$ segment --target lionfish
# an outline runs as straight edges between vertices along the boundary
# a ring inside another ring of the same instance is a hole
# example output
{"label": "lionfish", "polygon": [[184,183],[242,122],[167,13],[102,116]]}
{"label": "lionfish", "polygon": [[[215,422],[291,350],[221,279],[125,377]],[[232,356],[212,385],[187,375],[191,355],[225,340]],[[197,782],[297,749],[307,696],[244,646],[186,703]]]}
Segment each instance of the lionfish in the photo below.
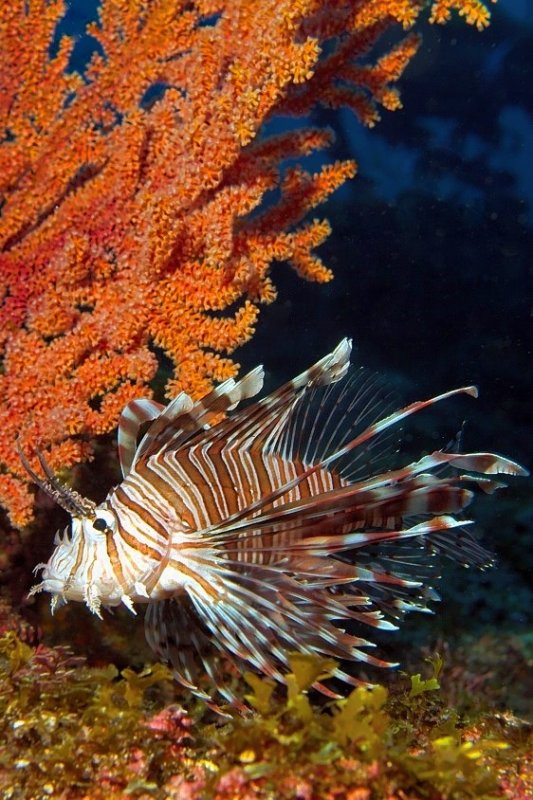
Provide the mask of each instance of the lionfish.
{"label": "lionfish", "polygon": [[[46,479],[38,477],[21,451],[22,460],[32,479],[71,515],[70,529],[56,533],[54,551],[48,563],[39,565],[43,579],[30,593],[51,592],[51,611],[70,600],[83,601],[99,617],[102,608],[123,604],[134,613],[134,603],[148,604],[145,620],[146,639],[159,657],[171,663],[175,677],[184,686],[220,711],[215,699],[243,711],[246,707],[226,677],[225,664],[253,671],[283,683],[291,651],[332,656],[340,662],[360,662],[381,667],[391,665],[367,652],[374,644],[360,636],[362,625],[389,630],[410,610],[428,610],[428,601],[439,598],[432,586],[438,576],[434,556],[442,553],[471,565],[483,566],[491,559],[469,531],[470,520],[455,517],[470,503],[475,489],[491,492],[501,484],[486,475],[526,473],[518,464],[494,454],[436,451],[398,469],[385,469],[390,449],[390,429],[414,413],[457,394],[478,395],[471,385],[392,411],[389,399],[367,372],[350,367],[351,342],[344,338],[333,352],[265,398],[238,409],[240,402],[260,392],[265,374],[259,366],[237,382],[228,379],[196,403],[183,392],[165,407],[149,399],[137,399],[125,407],[119,422],[118,447],[123,479],[99,505],[61,484],[38,452]],[[333,675],[351,686],[362,683],[340,663]],[[321,681],[315,687],[330,697],[336,694]]]}

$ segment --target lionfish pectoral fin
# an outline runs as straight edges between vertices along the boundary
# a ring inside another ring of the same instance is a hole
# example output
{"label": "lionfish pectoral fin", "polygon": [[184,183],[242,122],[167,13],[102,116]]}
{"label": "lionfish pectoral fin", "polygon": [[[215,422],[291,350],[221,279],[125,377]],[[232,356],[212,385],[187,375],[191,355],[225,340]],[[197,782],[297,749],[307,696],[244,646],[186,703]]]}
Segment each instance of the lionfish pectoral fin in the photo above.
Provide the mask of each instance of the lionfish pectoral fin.
{"label": "lionfish pectoral fin", "polygon": [[[244,564],[224,559],[219,561],[211,559],[210,565],[195,556],[200,562],[210,586],[217,586],[218,602],[213,603],[211,596],[200,583],[189,585],[187,589],[191,604],[206,633],[215,647],[238,666],[240,672],[248,668],[284,684],[286,673],[290,671],[289,652],[320,653],[340,660],[361,661],[373,664],[382,663],[362,649],[375,646],[371,641],[346,633],[335,624],[353,617],[346,602],[339,602],[329,591],[310,586],[290,574],[291,566],[287,569],[257,564]],[[363,613],[353,616],[377,627],[382,627],[378,613],[370,612],[366,620]],[[352,598],[351,605],[358,606],[358,598]],[[343,565],[339,563],[339,570],[343,572]]]}
{"label": "lionfish pectoral fin", "polygon": [[512,460],[493,453],[481,452],[479,453],[455,454],[451,453],[443,454],[450,465],[457,468],[487,475],[505,474],[513,476],[528,477],[529,471],[518,463]]}
{"label": "lionfish pectoral fin", "polygon": [[458,480],[466,483],[470,482],[487,494],[492,494],[498,490],[504,488],[506,488],[507,484],[501,481],[497,481],[478,476],[464,475],[460,475]]}
{"label": "lionfish pectoral fin", "polygon": [[175,678],[182,686],[204,701],[214,711],[224,716],[230,716],[221,706],[214,701],[210,693],[199,686],[207,676],[212,688],[216,689],[228,705],[242,712],[247,709],[228,685],[224,685],[219,653],[211,639],[204,631],[186,595],[185,596],[178,601],[172,599],[149,602],[145,617],[145,633],[148,644],[160,659],[170,664]]}
{"label": "lionfish pectoral fin", "polygon": [[[443,400],[463,393],[477,398],[477,389],[473,386],[465,386],[425,400],[412,403],[367,426],[348,441],[342,443],[331,453],[307,467],[296,477],[262,495],[259,499],[229,516],[224,521],[225,530],[233,528],[242,520],[249,519],[263,508],[270,506],[321,470],[340,468],[343,477],[348,472],[353,476],[354,468],[353,463],[358,457],[358,452],[364,452],[378,437],[404,419]],[[480,473],[493,474],[500,473],[516,475],[526,475],[527,471],[513,461],[491,453],[457,454],[437,451],[406,467],[380,475],[354,485],[366,490],[374,489],[418,475],[424,471],[430,472],[443,464]],[[294,428],[287,433],[287,424],[291,429],[292,423],[288,416],[278,427],[275,436],[271,436],[268,442],[268,450],[279,451],[282,456],[302,454],[295,440]],[[319,450],[322,454],[330,448],[323,444]],[[450,481],[444,480],[442,486],[450,486]],[[335,432],[331,431],[329,436],[335,440]],[[311,498],[311,507],[316,502],[316,498]],[[227,422],[218,428],[227,428]],[[250,410],[260,406],[262,400]],[[253,434],[257,437],[258,431],[253,429]],[[281,506],[274,513],[279,515]]]}
{"label": "lionfish pectoral fin", "polygon": [[148,643],[158,658],[171,664],[180,683],[188,689],[201,692],[196,683],[199,675],[198,666],[194,657],[194,648],[191,638],[191,633],[196,626],[196,620],[192,619],[184,607],[173,600],[161,600],[149,602],[145,615],[145,635]]}

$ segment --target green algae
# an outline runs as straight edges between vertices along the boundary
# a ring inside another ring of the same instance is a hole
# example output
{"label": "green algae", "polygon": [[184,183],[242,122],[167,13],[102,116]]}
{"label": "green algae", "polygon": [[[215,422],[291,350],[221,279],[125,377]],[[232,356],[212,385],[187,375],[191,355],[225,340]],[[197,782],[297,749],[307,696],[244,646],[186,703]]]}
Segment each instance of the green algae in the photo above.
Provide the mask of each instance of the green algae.
{"label": "green algae", "polygon": [[[64,648],[32,648],[18,640],[14,633],[9,633],[0,640],[0,739],[3,743],[0,752],[0,795],[7,800],[32,797],[60,796],[67,788],[71,797],[82,796],[96,781],[102,787],[123,784],[137,747],[145,750],[148,737],[145,727],[147,709],[157,706],[156,696],[149,698],[149,691],[159,686],[159,705],[166,700],[164,688],[166,682],[168,692],[172,684],[169,670],[160,663],[137,674],[132,670],[123,670],[121,675],[113,665],[97,668],[87,666],[82,659],[74,657]],[[151,737],[149,758],[156,756],[161,743],[156,737]],[[135,777],[135,769],[131,767],[131,777]]]}
{"label": "green algae", "polygon": [[408,800],[444,800],[531,797],[533,735],[529,724],[480,705],[466,714],[448,705],[438,684],[446,670],[440,657],[431,658],[428,675],[404,676],[402,684],[389,690],[383,686],[357,687],[347,697],[318,703],[311,686],[335,671],[333,660],[293,653],[284,695],[270,680],[246,673],[241,693],[256,711],[245,717],[217,718],[177,688],[168,669],[161,665],[119,671],[114,665],[91,667],[64,648],[29,647],[10,632],[0,640],[0,795],[7,800],[34,798],[153,798],[160,800],[179,798],[336,798]]}
{"label": "green algae", "polygon": [[[359,765],[354,774],[364,785],[389,794],[391,785],[409,789],[413,797],[466,798],[490,798],[499,796],[500,770],[510,763],[511,742],[506,741],[500,726],[490,724],[488,716],[480,715],[476,728],[464,729],[458,713],[448,708],[439,695],[438,677],[444,664],[438,655],[431,660],[432,673],[426,680],[417,675],[409,677],[410,686],[392,697],[384,686],[358,687],[345,698],[333,701],[319,712],[311,706],[307,693],[313,681],[327,674],[330,661],[300,655],[291,659],[292,673],[289,677],[289,691],[285,703],[273,699],[272,683],[247,675],[254,693],[248,696],[254,707],[261,708],[262,716],[249,720],[236,720],[220,742],[235,757],[243,746],[245,754],[268,752],[270,761],[283,765],[281,772],[297,768],[305,751],[305,763],[322,764],[355,756]],[[377,773],[369,782],[368,767],[379,765]],[[322,791],[326,797],[328,789],[325,785]]]}

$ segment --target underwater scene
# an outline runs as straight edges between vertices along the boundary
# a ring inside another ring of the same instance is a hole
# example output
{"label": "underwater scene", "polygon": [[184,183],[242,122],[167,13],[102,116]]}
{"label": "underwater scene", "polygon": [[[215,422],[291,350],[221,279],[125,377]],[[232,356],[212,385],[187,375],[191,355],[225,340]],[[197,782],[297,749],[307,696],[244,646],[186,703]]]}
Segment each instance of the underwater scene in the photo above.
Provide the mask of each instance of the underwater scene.
{"label": "underwater scene", "polygon": [[7,800],[490,800],[533,799],[533,417],[533,157],[533,5],[525,0],[327,0],[11,0],[0,7],[0,798]]}

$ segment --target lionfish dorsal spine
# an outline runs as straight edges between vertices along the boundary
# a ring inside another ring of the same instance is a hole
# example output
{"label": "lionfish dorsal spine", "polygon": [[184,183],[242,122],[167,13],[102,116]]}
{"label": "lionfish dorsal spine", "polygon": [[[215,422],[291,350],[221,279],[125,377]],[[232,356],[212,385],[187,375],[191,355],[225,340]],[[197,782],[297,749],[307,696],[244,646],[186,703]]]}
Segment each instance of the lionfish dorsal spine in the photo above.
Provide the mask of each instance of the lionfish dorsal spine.
{"label": "lionfish dorsal spine", "polygon": [[117,434],[117,441],[119,460],[122,474],[124,478],[128,475],[133,465],[139,445],[138,440],[139,431],[144,423],[153,421],[160,416],[165,407],[161,404],[148,398],[138,398],[131,401],[124,408],[119,418]]}

